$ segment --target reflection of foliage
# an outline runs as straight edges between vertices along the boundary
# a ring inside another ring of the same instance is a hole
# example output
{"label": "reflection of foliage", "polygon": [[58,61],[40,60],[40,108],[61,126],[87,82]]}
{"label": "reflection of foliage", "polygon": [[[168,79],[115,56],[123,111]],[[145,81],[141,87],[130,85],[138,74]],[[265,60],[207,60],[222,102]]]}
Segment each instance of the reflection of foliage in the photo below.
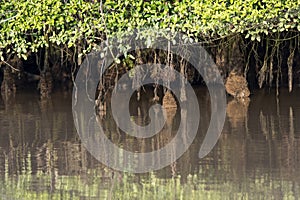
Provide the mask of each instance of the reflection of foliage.
{"label": "reflection of foliage", "polygon": [[123,174],[113,179],[102,177],[97,170],[90,170],[86,175],[94,178],[87,183],[85,176],[61,176],[56,180],[56,184],[52,189],[50,185],[52,180],[50,176],[43,174],[39,174],[35,176],[28,174],[21,175],[14,179],[6,179],[6,182],[0,181],[0,198],[32,200],[37,199],[41,200],[46,199],[129,199],[219,199],[258,199],[262,198],[271,199],[294,199],[293,190],[293,184],[288,181],[273,181],[267,176],[256,177],[255,179],[249,178],[237,182],[231,181],[220,183],[213,183],[206,177],[200,177],[197,175],[189,175],[186,183],[180,183],[180,177],[168,179],[159,179],[153,174],[143,180],[139,183],[136,179],[138,177],[127,174]]}

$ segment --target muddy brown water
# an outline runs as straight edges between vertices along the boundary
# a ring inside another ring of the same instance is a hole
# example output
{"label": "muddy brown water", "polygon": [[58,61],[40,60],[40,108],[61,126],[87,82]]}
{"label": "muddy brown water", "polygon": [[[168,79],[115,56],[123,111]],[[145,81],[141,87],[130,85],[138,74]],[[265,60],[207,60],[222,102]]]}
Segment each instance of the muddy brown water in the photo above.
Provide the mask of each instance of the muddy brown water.
{"label": "muddy brown water", "polygon": [[[210,113],[208,92],[203,88],[196,88],[201,112],[201,119],[197,137],[186,153],[174,163],[160,170],[143,174],[133,174],[118,172],[108,168],[92,157],[82,144],[74,126],[71,107],[71,95],[57,92],[48,101],[40,101],[38,95],[31,92],[20,92],[10,101],[0,101],[0,199],[146,199],[150,198],[161,199],[299,199],[300,193],[300,89],[295,89],[291,94],[285,89],[280,90],[280,95],[277,99],[274,90],[264,90],[254,91],[251,97],[251,101],[238,102],[228,97],[227,115],[222,134],[213,150],[203,159],[198,159],[198,152],[209,121]],[[168,113],[167,128],[159,135],[152,140],[139,140],[125,135],[117,129],[113,120],[108,112],[101,120],[107,130],[107,136],[115,143],[121,147],[134,151],[149,151],[159,148],[167,143],[175,135],[179,117],[178,112],[173,110]],[[146,116],[133,116],[134,120],[141,124],[148,120]],[[133,110],[132,113],[144,113]],[[140,104],[141,108],[148,103]]]}

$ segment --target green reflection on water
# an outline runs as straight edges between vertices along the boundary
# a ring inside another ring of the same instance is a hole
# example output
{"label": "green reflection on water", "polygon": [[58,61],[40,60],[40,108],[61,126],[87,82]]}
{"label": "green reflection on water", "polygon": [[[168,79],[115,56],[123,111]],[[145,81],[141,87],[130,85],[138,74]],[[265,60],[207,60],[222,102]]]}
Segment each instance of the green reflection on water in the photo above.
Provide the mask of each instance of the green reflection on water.
{"label": "green reflection on water", "polygon": [[35,175],[29,174],[25,174],[14,177],[6,177],[4,181],[0,181],[0,194],[1,199],[22,199],[26,200],[37,199],[82,199],[297,199],[294,195],[295,190],[299,191],[299,185],[289,181],[276,181],[270,180],[266,177],[257,177],[254,179],[247,178],[240,182],[234,182],[230,181],[219,184],[206,184],[212,180],[205,180],[205,177],[200,177],[197,174],[188,176],[186,184],[181,182],[181,177],[177,176],[169,179],[165,179],[157,178],[154,173],[148,174],[147,177],[139,177],[135,175],[124,173],[115,173],[114,177],[102,176],[103,172],[96,170],[89,170],[87,173],[80,176],[58,176],[54,178],[48,174],[39,173]]}

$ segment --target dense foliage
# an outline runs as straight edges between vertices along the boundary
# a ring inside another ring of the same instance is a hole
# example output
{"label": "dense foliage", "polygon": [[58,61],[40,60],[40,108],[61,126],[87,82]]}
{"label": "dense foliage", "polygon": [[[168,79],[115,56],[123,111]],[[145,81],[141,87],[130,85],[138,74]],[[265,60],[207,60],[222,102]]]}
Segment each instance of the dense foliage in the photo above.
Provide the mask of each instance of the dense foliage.
{"label": "dense foliage", "polygon": [[[254,42],[271,41],[270,45],[279,48],[280,42],[288,40],[294,41],[291,49],[295,49],[299,43],[300,21],[300,11],[299,0],[215,0],[185,0],[181,1],[135,0],[114,1],[110,0],[103,1],[63,0],[2,0],[0,6],[0,61],[6,62],[15,54],[19,57],[25,59],[30,55],[39,51],[48,52],[45,57],[57,59],[57,55],[62,57],[67,57],[80,64],[80,57],[88,52],[106,38],[115,35],[123,34],[137,28],[151,27],[155,30],[166,29],[173,32],[180,31],[195,39],[209,44],[232,37],[238,36],[244,40],[248,39]],[[267,62],[261,64],[262,70],[261,77],[265,80],[265,72],[270,68],[266,59],[262,59]],[[272,57],[267,45],[265,50],[267,57]],[[148,37],[149,33],[141,33]]]}
{"label": "dense foliage", "polygon": [[76,46],[84,38],[89,45],[97,43],[107,34],[112,34],[127,31],[131,31],[136,28],[149,27],[154,27],[158,29],[169,29],[173,31],[181,31],[193,37],[213,39],[221,36],[225,37],[234,33],[245,33],[245,37],[251,37],[251,39],[260,41],[262,36],[277,32],[292,31],[300,31],[300,11],[299,2],[294,0],[279,1],[275,0],[267,0],[263,1],[253,0],[241,0],[237,1],[227,0],[221,0],[197,1],[193,0],[177,1],[137,1],[133,0],[117,1],[91,2],[79,0],[71,0],[67,1],[57,0],[49,0],[43,1],[33,0],[29,1],[25,0],[2,1],[0,13],[1,18],[0,41],[1,54],[11,51],[25,58],[28,51],[37,51],[39,47],[47,46],[51,43],[57,45],[65,44],[69,46]]}

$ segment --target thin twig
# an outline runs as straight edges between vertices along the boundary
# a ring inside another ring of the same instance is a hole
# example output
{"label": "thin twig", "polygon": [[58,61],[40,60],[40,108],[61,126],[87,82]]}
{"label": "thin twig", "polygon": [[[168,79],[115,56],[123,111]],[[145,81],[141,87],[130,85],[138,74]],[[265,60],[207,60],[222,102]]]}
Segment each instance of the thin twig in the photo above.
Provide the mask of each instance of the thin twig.
{"label": "thin twig", "polygon": [[0,20],[0,24],[10,20],[16,17],[17,15],[14,16],[7,19],[5,19],[1,21]]}
{"label": "thin twig", "polygon": [[14,67],[5,61],[1,61],[4,63],[14,70],[20,72],[20,70]]}

